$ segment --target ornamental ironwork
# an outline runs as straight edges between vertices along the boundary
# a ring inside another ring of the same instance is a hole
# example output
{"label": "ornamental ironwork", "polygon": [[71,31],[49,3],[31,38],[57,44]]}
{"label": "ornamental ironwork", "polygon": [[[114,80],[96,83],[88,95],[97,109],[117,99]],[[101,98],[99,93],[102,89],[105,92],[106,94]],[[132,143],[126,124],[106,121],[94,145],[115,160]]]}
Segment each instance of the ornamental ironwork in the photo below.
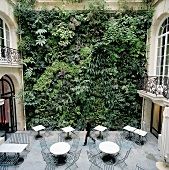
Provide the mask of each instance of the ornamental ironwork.
{"label": "ornamental ironwork", "polygon": [[157,95],[155,96],[159,95],[163,95],[165,98],[169,99],[169,77],[165,76],[148,76],[146,73],[145,76],[140,79],[138,86],[139,90],[145,90],[143,91],[147,92]]}
{"label": "ornamental ironwork", "polygon": [[4,46],[0,46],[0,63],[5,63],[5,62],[9,63],[13,64],[11,63],[16,63],[20,62],[21,58],[20,54],[19,54],[18,50]]}

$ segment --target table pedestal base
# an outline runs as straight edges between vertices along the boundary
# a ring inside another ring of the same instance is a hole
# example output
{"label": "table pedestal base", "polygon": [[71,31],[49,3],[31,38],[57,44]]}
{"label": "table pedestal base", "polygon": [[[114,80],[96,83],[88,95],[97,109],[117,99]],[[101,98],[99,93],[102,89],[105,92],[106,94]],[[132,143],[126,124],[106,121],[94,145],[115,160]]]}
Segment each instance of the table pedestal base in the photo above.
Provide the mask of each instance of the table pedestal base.
{"label": "table pedestal base", "polygon": [[57,166],[61,166],[65,164],[66,164],[66,155],[60,155],[58,156],[57,157]]}
{"label": "table pedestal base", "polygon": [[24,162],[24,158],[20,157],[17,162],[17,165],[19,165],[23,163]]}
{"label": "table pedestal base", "polygon": [[65,140],[71,140],[72,138],[69,134],[69,132],[67,132],[67,137],[66,135]]}
{"label": "table pedestal base", "polygon": [[105,154],[102,158],[103,162],[105,162],[107,164],[114,164],[115,162],[115,157],[111,156],[113,155],[108,154],[106,156]]}

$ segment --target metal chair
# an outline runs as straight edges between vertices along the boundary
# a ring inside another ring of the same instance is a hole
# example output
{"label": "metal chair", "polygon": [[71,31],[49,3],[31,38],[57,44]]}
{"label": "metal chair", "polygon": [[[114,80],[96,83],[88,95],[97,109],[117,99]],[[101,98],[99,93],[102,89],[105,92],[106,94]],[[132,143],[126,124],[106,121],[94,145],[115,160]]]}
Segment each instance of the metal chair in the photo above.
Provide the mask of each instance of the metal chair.
{"label": "metal chair", "polygon": [[3,160],[0,164],[0,165],[6,167],[4,166],[10,167],[14,167],[16,170],[16,168],[18,165],[19,155],[17,154],[8,154],[5,156],[5,160]]}
{"label": "metal chair", "polygon": [[46,149],[42,149],[41,151],[43,158],[46,163],[51,163],[56,164],[58,161],[56,157],[52,154],[50,152],[48,148],[44,148]]}
{"label": "metal chair", "polygon": [[[125,161],[128,157],[130,153],[131,149],[131,147],[126,153],[124,157],[120,158],[120,160],[117,156],[117,159],[114,165],[114,166],[119,165],[121,168],[122,170],[124,166],[127,166],[127,165]],[[124,162],[124,165],[123,167],[121,166]],[[119,155],[119,157],[120,157],[120,156]]]}
{"label": "metal chair", "polygon": [[70,153],[74,154],[77,150],[79,145],[80,138],[78,137],[74,138],[73,137],[73,142],[71,147],[69,151],[69,153]]}
{"label": "metal chair", "polygon": [[8,166],[2,165],[0,165],[0,170],[8,170]]}
{"label": "metal chair", "polygon": [[46,123],[44,131],[45,131],[44,135],[46,136],[53,135],[51,131],[53,131],[54,127],[54,121],[51,120],[49,123],[49,121]]}
{"label": "metal chair", "polygon": [[97,155],[101,153],[102,152],[98,150],[95,143],[93,145],[93,143],[89,145],[89,149],[90,153],[94,154],[92,155]]}
{"label": "metal chair", "polygon": [[55,170],[57,166],[56,165],[56,164],[51,163],[47,163],[46,168],[45,166],[45,170]]}
{"label": "metal chair", "polygon": [[45,138],[43,138],[39,141],[40,143],[40,145],[42,149],[44,149],[48,148],[46,142]]}
{"label": "metal chair", "polygon": [[82,149],[79,150],[73,155],[68,158],[70,159],[66,159],[67,163],[66,169],[64,170],[70,169],[71,170],[71,166],[72,168],[75,164],[75,167],[78,168],[78,167],[76,163],[80,156],[81,152]]}
{"label": "metal chair", "polygon": [[134,170],[146,170],[140,166],[136,164],[136,169]]}

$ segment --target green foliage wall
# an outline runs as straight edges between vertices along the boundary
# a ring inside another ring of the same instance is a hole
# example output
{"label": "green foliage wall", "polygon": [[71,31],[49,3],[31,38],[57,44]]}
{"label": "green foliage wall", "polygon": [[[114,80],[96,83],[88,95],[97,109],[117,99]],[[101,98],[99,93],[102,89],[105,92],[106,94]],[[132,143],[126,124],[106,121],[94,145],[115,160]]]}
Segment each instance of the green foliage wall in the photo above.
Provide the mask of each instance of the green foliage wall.
{"label": "green foliage wall", "polygon": [[146,41],[147,29],[151,26],[152,10],[144,11],[140,12],[136,11],[120,12],[112,14],[105,9],[104,3],[98,5],[90,4],[90,8],[84,11],[79,11],[51,10],[45,9],[37,11],[32,9],[32,4],[24,6],[21,2],[17,2],[14,13],[18,20],[19,27],[18,32],[22,37],[19,42],[19,49],[22,53],[24,66],[24,80],[25,92],[20,94],[24,96],[24,102],[28,121],[35,116],[41,119],[48,119],[52,116],[56,122],[61,119],[70,125],[75,126],[78,120],[86,116],[90,116],[97,124],[105,122],[106,119],[112,121],[112,126],[121,120],[125,124],[130,124],[135,120],[139,120],[141,116],[141,104],[140,99],[137,94],[137,85],[139,77],[145,73],[146,55]]}

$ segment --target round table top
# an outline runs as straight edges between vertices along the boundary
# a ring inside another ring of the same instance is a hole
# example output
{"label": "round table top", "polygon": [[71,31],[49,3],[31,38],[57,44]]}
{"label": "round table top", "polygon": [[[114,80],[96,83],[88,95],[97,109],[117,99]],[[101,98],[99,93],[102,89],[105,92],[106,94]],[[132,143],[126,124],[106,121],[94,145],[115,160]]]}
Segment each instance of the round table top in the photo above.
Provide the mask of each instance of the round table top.
{"label": "round table top", "polygon": [[101,142],[99,145],[99,149],[103,152],[109,154],[114,154],[118,153],[120,149],[118,145],[116,143],[108,141],[104,141],[106,142]]}
{"label": "round table top", "polygon": [[53,144],[50,148],[50,152],[55,155],[62,155],[66,153],[70,150],[70,145],[68,143],[64,142],[60,142]]}

